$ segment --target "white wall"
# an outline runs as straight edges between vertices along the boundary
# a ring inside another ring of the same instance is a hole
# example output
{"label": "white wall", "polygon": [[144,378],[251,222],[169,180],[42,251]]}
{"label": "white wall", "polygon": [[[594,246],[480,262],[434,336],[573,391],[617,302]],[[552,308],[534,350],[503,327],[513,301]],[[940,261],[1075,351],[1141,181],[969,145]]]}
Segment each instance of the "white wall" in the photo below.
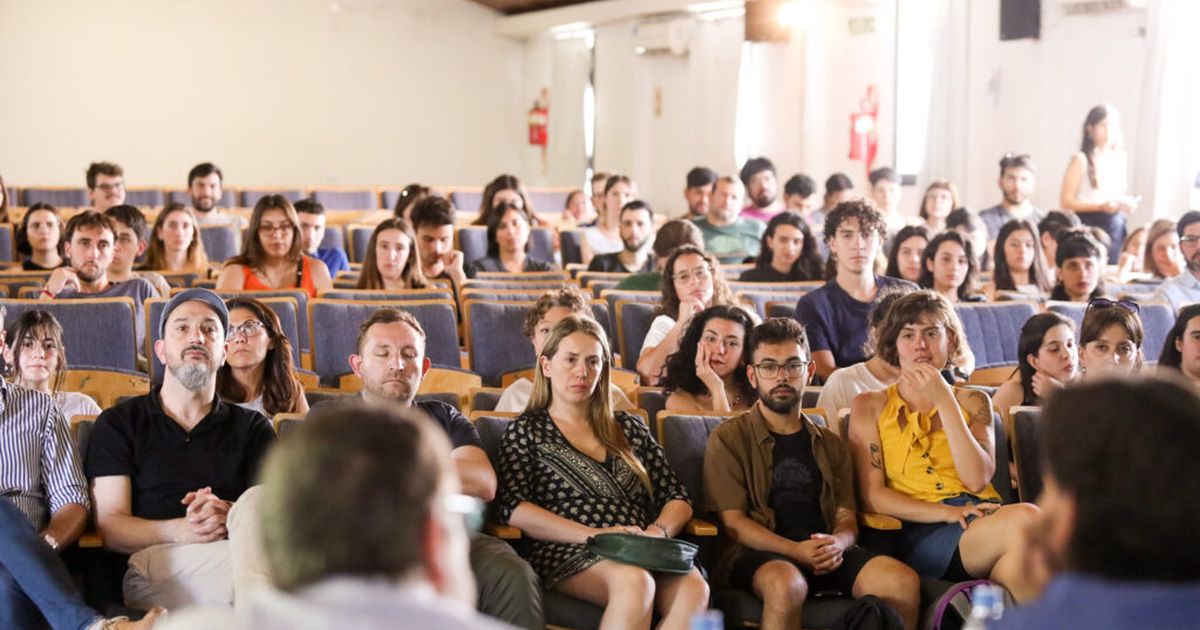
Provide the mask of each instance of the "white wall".
{"label": "white wall", "polygon": [[230,185],[404,184],[412,180],[433,184],[481,185],[502,171],[521,171],[526,113],[533,96],[522,93],[522,43],[494,34],[498,14],[467,0],[111,0],[0,0],[0,54],[7,93],[0,103],[0,170],[12,184],[81,185],[87,163],[105,158],[123,164],[128,185],[184,185],[187,171],[197,162],[211,160],[223,168]]}

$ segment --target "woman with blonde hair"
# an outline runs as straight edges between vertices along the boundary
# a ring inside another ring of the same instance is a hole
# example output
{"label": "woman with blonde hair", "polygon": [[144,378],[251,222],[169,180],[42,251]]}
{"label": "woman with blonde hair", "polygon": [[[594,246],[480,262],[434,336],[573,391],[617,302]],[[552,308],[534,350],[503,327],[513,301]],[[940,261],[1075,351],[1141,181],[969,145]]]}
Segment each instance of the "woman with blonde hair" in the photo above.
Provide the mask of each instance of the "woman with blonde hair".
{"label": "woman with blonde hair", "polygon": [[708,585],[695,567],[685,574],[662,573],[601,556],[588,547],[588,540],[597,534],[621,533],[660,538],[677,536],[693,513],[689,498],[644,423],[635,415],[613,411],[609,394],[611,356],[603,329],[591,319],[568,316],[553,326],[538,358],[532,394],[526,411],[509,425],[499,445],[499,519],[522,530],[526,543],[519,550],[540,577],[543,587],[605,607],[601,629],[649,629],[654,612],[663,616],[658,628],[685,629],[694,615],[708,608]]}
{"label": "woman with blonde hair", "polygon": [[290,201],[281,195],[274,194],[261,197],[251,215],[247,238],[243,239],[242,253],[226,262],[217,279],[216,285],[217,291],[244,290],[268,290],[301,289],[314,299],[320,291],[331,289],[333,285],[328,269],[320,260],[303,254],[298,216]]}
{"label": "woman with blonde hair", "polygon": [[402,218],[394,217],[380,222],[373,231],[366,248],[366,255],[357,285],[357,289],[387,290],[391,291],[424,288],[429,285],[423,273],[417,251],[415,235],[408,221]]}
{"label": "woman with blonde hair", "polygon": [[182,272],[193,271],[207,273],[209,261],[200,238],[198,221],[192,210],[178,202],[167,205],[158,215],[152,229],[143,269],[155,271]]}

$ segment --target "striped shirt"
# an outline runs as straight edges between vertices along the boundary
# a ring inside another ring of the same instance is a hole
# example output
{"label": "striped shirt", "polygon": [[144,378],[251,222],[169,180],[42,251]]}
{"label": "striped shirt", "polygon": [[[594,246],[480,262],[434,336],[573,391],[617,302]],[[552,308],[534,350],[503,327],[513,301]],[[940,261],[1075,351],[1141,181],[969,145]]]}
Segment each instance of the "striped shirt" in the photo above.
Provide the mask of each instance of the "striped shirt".
{"label": "striped shirt", "polygon": [[68,504],[77,503],[89,508],[87,488],[74,441],[66,420],[50,395],[8,383],[0,379],[0,494],[12,501],[29,519],[39,531],[45,527],[51,515]]}

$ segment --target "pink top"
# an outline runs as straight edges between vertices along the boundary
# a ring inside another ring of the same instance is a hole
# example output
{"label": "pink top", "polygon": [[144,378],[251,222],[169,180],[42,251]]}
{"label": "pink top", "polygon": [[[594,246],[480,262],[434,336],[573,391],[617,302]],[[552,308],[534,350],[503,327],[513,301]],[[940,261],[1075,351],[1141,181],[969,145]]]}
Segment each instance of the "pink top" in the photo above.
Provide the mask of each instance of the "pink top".
{"label": "pink top", "polygon": [[784,206],[780,204],[775,204],[764,209],[752,205],[744,207],[741,212],[741,216],[758,220],[767,223],[773,218],[784,211]]}

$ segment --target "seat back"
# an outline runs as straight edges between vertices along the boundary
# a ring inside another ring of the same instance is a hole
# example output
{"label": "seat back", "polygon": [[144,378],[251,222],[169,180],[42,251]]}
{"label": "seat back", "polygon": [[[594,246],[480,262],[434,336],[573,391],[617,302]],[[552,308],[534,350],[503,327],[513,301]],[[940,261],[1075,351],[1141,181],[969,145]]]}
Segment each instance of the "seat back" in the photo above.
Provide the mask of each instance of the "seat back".
{"label": "seat back", "polygon": [[415,300],[453,300],[454,296],[451,290],[439,288],[427,288],[397,291],[377,290],[340,289],[330,290],[322,293],[318,296],[323,299],[354,300],[362,300],[386,302],[395,301],[401,302]]}
{"label": "seat back", "polygon": [[2,299],[0,303],[6,308],[8,321],[14,321],[27,311],[44,310],[53,314],[63,328],[63,340],[66,350],[67,367],[74,369],[110,369],[134,372],[138,370],[138,353],[135,318],[135,306],[132,298],[125,297],[48,300]]}
{"label": "seat back", "polygon": [[643,386],[637,388],[635,403],[638,409],[645,410],[648,415],[649,425],[654,438],[659,439],[659,416],[665,408],[667,396],[661,387],[649,387]]}
{"label": "seat back", "polygon": [[[1018,489],[1021,500],[1030,502],[1038,500],[1042,489],[1042,473],[1040,455],[1041,450],[1039,426],[1041,407],[1021,406],[1012,408],[1010,415],[1013,432],[1012,436],[1013,456],[1018,476]],[[1001,461],[997,454],[997,463]]]}
{"label": "seat back", "polygon": [[656,304],[661,302],[662,298],[662,293],[658,291],[625,291],[613,289],[606,289],[600,292],[600,297],[607,303],[609,310],[613,317],[614,325],[616,324],[616,308],[617,302],[623,300],[636,301]]}
{"label": "seat back", "polygon": [[969,346],[975,355],[976,369],[983,369],[1017,364],[1017,347],[1021,328],[1027,319],[1037,313],[1037,308],[1034,304],[1025,302],[1007,302],[987,304],[956,304],[955,308],[962,322]]}
{"label": "seat back", "polygon": [[464,333],[471,369],[482,377],[484,385],[497,388],[501,383],[501,376],[506,372],[523,369],[535,363],[535,358],[530,340],[524,337],[521,332],[524,320],[529,310],[533,305],[533,301],[501,301],[466,299],[463,304]]}
{"label": "seat back", "polygon": [[227,260],[239,254],[239,236],[234,226],[227,225],[200,226],[200,234],[202,245],[210,261],[219,263]]}
{"label": "seat back", "polygon": [[635,367],[646,336],[656,315],[658,306],[652,303],[630,300],[619,300],[616,306],[616,327],[618,338],[618,350],[621,356],[621,366],[629,368]]}
{"label": "seat back", "polygon": [[293,204],[302,199],[306,196],[303,190],[297,189],[275,189],[253,188],[243,188],[240,190],[241,200],[240,207],[253,208],[261,198],[268,195],[277,194],[284,197]]}
{"label": "seat back", "polygon": [[83,393],[93,398],[102,409],[106,409],[116,404],[119,398],[147,394],[150,390],[150,380],[144,373],[138,372],[111,370],[81,370],[69,369],[61,385],[62,391]]}
{"label": "seat back", "polygon": [[578,229],[564,229],[559,232],[561,259],[563,265],[582,262],[581,243],[583,236],[583,232]]}
{"label": "seat back", "polygon": [[474,216],[478,211],[483,201],[483,194],[481,189],[457,189],[450,192],[450,200],[459,213],[463,213],[468,216]]}
{"label": "seat back", "polygon": [[738,303],[751,304],[760,317],[765,318],[771,317],[768,306],[772,303],[779,303],[790,304],[791,312],[783,316],[791,317],[794,313],[794,306],[804,294],[803,292],[769,291],[750,291],[742,290],[735,293],[735,298]]}
{"label": "seat back", "polygon": [[[237,204],[238,193],[234,189],[228,188],[223,188],[221,199],[217,201],[215,205],[225,208],[234,208]],[[187,206],[193,205],[189,190],[172,190],[167,192],[167,201],[170,203],[181,203]]]}
{"label": "seat back", "polygon": [[314,189],[312,193],[313,199],[329,210],[375,210],[378,206],[378,199],[373,190],[369,189]]}
{"label": "seat back", "polygon": [[299,427],[304,420],[306,414],[290,413],[280,413],[271,418],[272,425],[277,435],[281,437]]}
{"label": "seat back", "polygon": [[345,251],[346,247],[345,236],[341,226],[337,225],[327,225],[321,242],[318,247],[322,249],[337,249]]}
{"label": "seat back", "polygon": [[433,365],[455,368],[460,367],[457,325],[454,302],[446,300],[415,300],[402,303],[355,300],[335,300],[319,298],[308,302],[313,370],[319,375],[323,384],[335,386],[340,375],[349,372],[348,357],[357,351],[356,343],[359,326],[378,309],[388,307],[404,310],[414,316],[425,332],[425,355]]}
{"label": "seat back", "polygon": [[527,196],[531,207],[537,212],[543,214],[551,214],[563,212],[568,197],[570,193],[570,189],[528,189]]}
{"label": "seat back", "polygon": [[166,197],[163,189],[157,188],[127,188],[125,203],[134,206],[156,208],[164,206]]}
{"label": "seat back", "polygon": [[471,412],[482,411],[493,411],[498,404],[503,393],[503,388],[488,388],[472,388],[468,394],[469,406]]}
{"label": "seat back", "polygon": [[363,224],[350,224],[346,226],[348,233],[347,242],[349,246],[348,255],[351,262],[357,263],[361,263],[365,261],[366,251],[370,241],[371,236],[375,230],[375,226]]}
{"label": "seat back", "polygon": [[14,226],[11,224],[0,224],[0,262],[11,262],[16,260]]}
{"label": "seat back", "polygon": [[555,261],[554,252],[555,231],[553,228],[545,226],[536,226],[531,229],[528,255],[533,258],[552,263]]}
{"label": "seat back", "polygon": [[456,229],[455,234],[455,245],[463,254],[464,264],[467,265],[487,255],[487,239],[486,228],[482,226],[463,226]]}
{"label": "seat back", "polygon": [[[290,298],[296,305],[297,337],[289,337],[293,344],[293,348],[305,352],[310,351],[310,341],[308,312],[307,305],[309,301],[308,293],[301,289],[276,289],[272,290],[257,290],[219,291],[224,300],[236,296],[250,297],[264,301],[270,306],[273,302],[268,301],[272,298]],[[283,317],[280,310],[276,310],[276,313]]]}
{"label": "seat back", "polygon": [[803,294],[820,287],[825,283],[818,281],[796,282],[759,282],[731,281],[727,283],[733,292],[776,293]]}
{"label": "seat back", "polygon": [[697,508],[695,513],[702,514],[708,510],[703,505],[704,490],[703,481],[704,456],[708,439],[714,429],[731,416],[706,416],[700,415],[666,414],[659,419],[659,440],[668,463],[680,481],[684,485]]}
{"label": "seat back", "polygon": [[67,207],[86,207],[90,205],[86,188],[66,187],[34,187],[32,188],[23,188],[21,192],[22,205],[28,207],[40,203],[46,203],[60,208]]}
{"label": "seat back", "polygon": [[1156,364],[1175,320],[1175,313],[1169,304],[1161,302],[1142,302],[1140,306],[1139,316],[1143,325],[1144,333],[1143,352],[1147,363]]}
{"label": "seat back", "polygon": [[1047,311],[1057,313],[1064,316],[1073,321],[1078,335],[1087,306],[1087,303],[1081,303],[1062,301],[1048,301],[1045,305]]}

